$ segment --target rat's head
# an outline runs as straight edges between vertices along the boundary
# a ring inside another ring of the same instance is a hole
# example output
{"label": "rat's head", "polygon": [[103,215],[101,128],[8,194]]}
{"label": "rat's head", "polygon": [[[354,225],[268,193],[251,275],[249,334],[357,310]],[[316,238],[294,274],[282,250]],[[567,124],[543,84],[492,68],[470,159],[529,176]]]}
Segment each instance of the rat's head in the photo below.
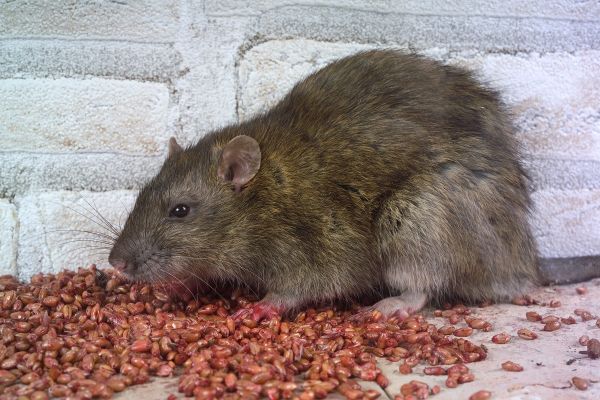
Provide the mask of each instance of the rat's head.
{"label": "rat's head", "polygon": [[169,155],[157,176],[143,187],[127,220],[109,255],[109,262],[133,281],[182,283],[191,280],[200,281],[217,278],[227,279],[227,255],[236,245],[235,230],[241,225],[239,197],[243,195],[247,185],[254,177],[260,168],[261,154],[258,142],[249,136],[239,135],[220,143],[216,135],[187,150],[182,149],[172,137],[169,143]]}

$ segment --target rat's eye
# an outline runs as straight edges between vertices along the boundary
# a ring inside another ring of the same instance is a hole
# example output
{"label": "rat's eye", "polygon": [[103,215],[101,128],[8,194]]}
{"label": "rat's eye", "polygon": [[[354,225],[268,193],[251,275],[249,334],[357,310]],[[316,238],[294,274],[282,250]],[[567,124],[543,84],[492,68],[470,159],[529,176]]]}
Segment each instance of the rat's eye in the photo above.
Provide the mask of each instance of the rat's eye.
{"label": "rat's eye", "polygon": [[190,208],[188,205],[183,204],[179,204],[177,205],[171,209],[170,213],[170,217],[182,218],[188,215]]}

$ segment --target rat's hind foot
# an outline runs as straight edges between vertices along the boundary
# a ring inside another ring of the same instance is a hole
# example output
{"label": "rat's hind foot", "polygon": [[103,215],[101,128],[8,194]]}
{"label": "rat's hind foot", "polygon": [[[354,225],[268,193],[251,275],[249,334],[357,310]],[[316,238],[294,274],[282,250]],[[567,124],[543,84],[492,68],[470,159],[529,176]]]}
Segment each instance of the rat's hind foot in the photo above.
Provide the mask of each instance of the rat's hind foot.
{"label": "rat's hind foot", "polygon": [[369,317],[375,311],[379,312],[386,319],[394,317],[400,320],[405,319],[412,314],[422,309],[427,302],[427,296],[423,293],[405,292],[398,296],[385,298],[373,305],[365,308],[356,316],[358,320],[365,317]]}

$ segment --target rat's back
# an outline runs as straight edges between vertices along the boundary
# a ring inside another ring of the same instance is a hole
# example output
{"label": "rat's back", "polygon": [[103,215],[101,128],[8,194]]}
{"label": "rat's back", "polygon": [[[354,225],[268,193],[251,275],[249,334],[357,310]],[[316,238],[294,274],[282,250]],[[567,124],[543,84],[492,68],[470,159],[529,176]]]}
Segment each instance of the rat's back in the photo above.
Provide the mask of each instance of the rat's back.
{"label": "rat's back", "polygon": [[[263,117],[284,129],[290,162],[290,169],[297,169],[299,179],[311,180],[310,193],[319,209],[324,206],[353,208],[352,219],[367,222],[375,240],[384,283],[404,296],[379,307],[383,309],[418,308],[422,301],[455,298],[466,300],[506,300],[521,293],[538,278],[536,247],[527,220],[530,202],[513,128],[496,93],[478,83],[468,71],[444,65],[419,56],[390,51],[370,51],[336,61],[297,84],[283,100]],[[339,196],[339,190],[346,191],[346,196]]]}

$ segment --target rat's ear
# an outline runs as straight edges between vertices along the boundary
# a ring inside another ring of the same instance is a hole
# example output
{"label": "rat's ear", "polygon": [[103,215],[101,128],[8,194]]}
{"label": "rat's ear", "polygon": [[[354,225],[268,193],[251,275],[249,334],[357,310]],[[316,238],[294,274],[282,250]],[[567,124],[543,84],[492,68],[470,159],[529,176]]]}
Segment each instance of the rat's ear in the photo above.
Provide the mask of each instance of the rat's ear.
{"label": "rat's ear", "polygon": [[170,157],[177,153],[178,153],[184,150],[183,149],[176,141],[175,137],[171,137],[169,140],[168,145],[168,157]]}
{"label": "rat's ear", "polygon": [[259,145],[257,141],[249,136],[239,135],[228,142],[223,149],[219,158],[217,174],[223,180],[233,183],[237,192],[254,177],[260,168],[261,158],[261,153]]}

